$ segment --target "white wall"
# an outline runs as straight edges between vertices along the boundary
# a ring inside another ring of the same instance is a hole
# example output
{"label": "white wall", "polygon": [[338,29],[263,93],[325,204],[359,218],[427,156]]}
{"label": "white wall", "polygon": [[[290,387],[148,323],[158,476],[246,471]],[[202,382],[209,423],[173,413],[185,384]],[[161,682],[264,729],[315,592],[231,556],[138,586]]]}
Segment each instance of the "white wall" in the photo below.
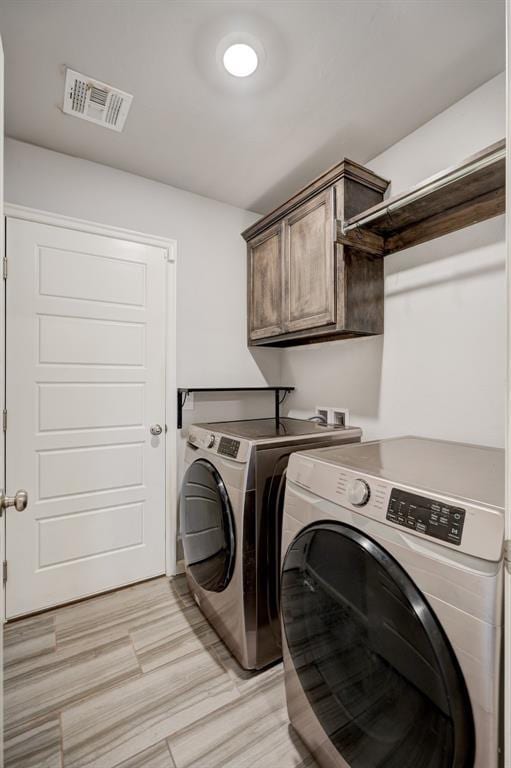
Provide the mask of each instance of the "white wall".
{"label": "white wall", "polygon": [[[318,405],[349,407],[353,423],[362,426],[366,439],[405,434],[413,434],[499,446],[504,446],[505,366],[505,247],[504,216],[385,258],[385,334],[379,337],[328,343],[283,351],[282,380],[296,385],[298,391],[290,397],[289,407],[308,408]],[[373,160],[368,166],[392,181],[392,195],[457,162],[505,136],[505,74],[493,79]]]}
{"label": "white wall", "polygon": [[[280,382],[280,355],[278,350],[248,350],[246,343],[246,249],[239,233],[257,218],[255,214],[131,174],[13,140],[8,138],[5,143],[5,198],[8,202],[150,234],[176,239],[178,244],[177,288],[177,386],[263,386]],[[184,412],[183,429],[178,448],[178,464],[181,471],[187,425],[193,422],[235,418],[261,417],[273,412],[272,394],[238,395],[234,394],[218,396],[200,395],[195,397],[195,409]]]}
{"label": "white wall", "polygon": [[[254,214],[110,168],[7,139],[6,146],[6,201],[178,239],[178,382],[180,386],[258,386],[267,383],[295,384],[297,391],[289,400],[289,407],[310,409],[316,404],[350,407],[353,422],[363,427],[366,438],[412,433],[501,446],[504,440],[505,320],[503,216],[385,259],[385,334],[381,337],[328,343],[284,350],[247,350],[245,338],[245,250],[239,232],[256,218]],[[505,136],[504,75],[490,81],[372,161],[371,168],[392,180],[393,194]],[[185,412],[185,425],[193,421],[264,416],[272,406],[271,395],[244,396],[197,397],[195,410]]]}

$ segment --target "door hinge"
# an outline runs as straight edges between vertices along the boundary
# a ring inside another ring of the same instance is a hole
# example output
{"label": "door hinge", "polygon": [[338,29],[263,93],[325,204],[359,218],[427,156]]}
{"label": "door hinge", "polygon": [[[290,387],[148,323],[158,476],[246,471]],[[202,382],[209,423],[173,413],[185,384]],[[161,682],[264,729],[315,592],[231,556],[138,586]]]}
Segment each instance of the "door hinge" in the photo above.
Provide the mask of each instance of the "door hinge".
{"label": "door hinge", "polygon": [[7,257],[4,257],[2,261],[2,275],[4,280],[8,279],[7,278],[8,272],[8,261]]}
{"label": "door hinge", "polygon": [[4,432],[8,431],[7,430],[7,411],[5,408],[2,413],[2,427]]}
{"label": "door hinge", "polygon": [[511,574],[511,540],[504,540],[504,561],[507,571]]}
{"label": "door hinge", "polygon": [[3,563],[3,571],[2,569],[3,577],[3,583],[5,584],[7,581],[8,569],[8,565],[6,560],[4,560]]}

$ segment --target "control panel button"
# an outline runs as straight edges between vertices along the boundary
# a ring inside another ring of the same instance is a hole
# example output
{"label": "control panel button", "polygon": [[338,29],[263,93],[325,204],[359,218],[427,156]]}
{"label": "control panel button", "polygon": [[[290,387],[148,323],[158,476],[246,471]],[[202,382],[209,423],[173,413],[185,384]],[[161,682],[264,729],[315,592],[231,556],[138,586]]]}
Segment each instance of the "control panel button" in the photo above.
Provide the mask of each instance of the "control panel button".
{"label": "control panel button", "polygon": [[386,519],[419,533],[457,545],[461,544],[465,515],[465,509],[454,507],[399,489],[393,488],[391,494],[387,510]]}
{"label": "control panel button", "polygon": [[237,458],[240,446],[240,441],[222,436],[219,443],[217,454],[232,458]]}
{"label": "control panel button", "polygon": [[370,488],[367,482],[361,479],[355,479],[348,485],[347,494],[349,502],[355,506],[364,506],[368,501],[370,497]]}

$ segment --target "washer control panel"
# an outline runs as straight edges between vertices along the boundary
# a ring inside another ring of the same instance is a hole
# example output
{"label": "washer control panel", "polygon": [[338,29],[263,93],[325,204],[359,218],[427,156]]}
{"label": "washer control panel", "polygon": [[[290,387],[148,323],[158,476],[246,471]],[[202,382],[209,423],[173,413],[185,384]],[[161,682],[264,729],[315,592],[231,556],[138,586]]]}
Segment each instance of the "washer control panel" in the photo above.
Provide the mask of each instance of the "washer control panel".
{"label": "washer control panel", "polygon": [[223,455],[232,458],[237,458],[240,446],[240,441],[223,436],[221,436],[217,451],[218,455]]}
{"label": "washer control panel", "polygon": [[392,488],[386,515],[387,520],[426,535],[457,545],[461,545],[466,510],[404,491],[396,488]]}

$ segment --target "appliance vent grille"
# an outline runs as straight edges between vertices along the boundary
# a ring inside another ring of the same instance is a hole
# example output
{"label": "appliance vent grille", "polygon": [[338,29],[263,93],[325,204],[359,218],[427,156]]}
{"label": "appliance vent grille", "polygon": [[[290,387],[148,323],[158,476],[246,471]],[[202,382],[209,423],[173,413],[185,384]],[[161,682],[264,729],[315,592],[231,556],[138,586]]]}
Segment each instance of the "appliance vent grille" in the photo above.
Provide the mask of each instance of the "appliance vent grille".
{"label": "appliance vent grille", "polygon": [[119,132],[123,129],[133,97],[132,95],[67,68],[64,93],[63,112]]}

